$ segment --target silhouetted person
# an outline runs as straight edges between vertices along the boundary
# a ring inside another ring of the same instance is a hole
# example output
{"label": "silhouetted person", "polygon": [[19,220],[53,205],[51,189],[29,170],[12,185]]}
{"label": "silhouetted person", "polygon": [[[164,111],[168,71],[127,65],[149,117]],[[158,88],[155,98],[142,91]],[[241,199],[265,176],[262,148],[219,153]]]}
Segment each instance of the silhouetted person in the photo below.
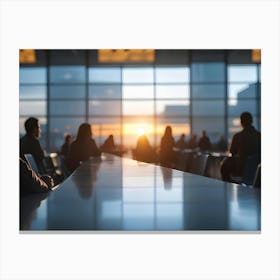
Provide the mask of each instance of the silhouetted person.
{"label": "silhouetted person", "polygon": [[35,160],[40,171],[43,172],[44,170],[42,161],[44,158],[44,151],[42,148],[38,139],[41,135],[41,132],[40,123],[38,119],[33,117],[31,117],[26,120],[24,125],[25,125],[26,134],[20,140],[20,156],[24,161],[25,159],[24,154],[32,154]]}
{"label": "silhouetted person", "polygon": [[168,167],[173,167],[174,165],[174,155],[173,148],[175,143],[174,139],[172,135],[172,128],[169,126],[167,126],[165,130],[165,132],[162,138],[161,137],[160,150],[160,161],[161,165]]}
{"label": "silhouetted person", "polygon": [[246,162],[248,156],[257,155],[261,156],[261,134],[252,125],[253,120],[252,115],[248,112],[243,112],[240,116],[241,125],[243,128],[243,130],[235,134],[233,137],[231,145],[230,150],[232,157],[226,158],[223,162],[221,168],[221,172],[223,180],[227,181],[231,181],[231,175],[238,176],[244,176],[244,170]]}
{"label": "silhouetted person", "polygon": [[223,152],[227,151],[228,147],[228,144],[226,140],[223,135],[221,135],[217,143],[216,144],[216,150],[219,151],[223,151]]}
{"label": "silhouetted person", "polygon": [[209,138],[206,134],[206,132],[204,129],[202,132],[202,137],[199,139],[198,146],[199,147],[201,151],[208,151],[210,150],[212,146]]}
{"label": "silhouetted person", "polygon": [[71,141],[71,135],[69,134],[65,134],[64,138],[65,140],[61,148],[61,155],[66,159],[68,157],[70,149]]}
{"label": "silhouetted person", "polygon": [[111,134],[104,142],[102,146],[101,145],[101,149],[103,152],[110,153],[114,152],[116,149],[116,144],[115,146],[113,135]]}
{"label": "silhouetted person", "polygon": [[80,163],[80,162],[88,160],[92,156],[100,156],[101,152],[97,146],[95,141],[92,137],[91,127],[89,123],[84,123],[79,126],[79,127],[76,139],[72,142],[70,146],[70,150],[68,160],[68,167],[70,171],[72,171],[78,167]]}
{"label": "silhouetted person", "polygon": [[150,143],[149,142],[148,137],[147,139],[146,135],[143,135],[138,138],[138,139],[135,151],[134,150],[136,160],[150,163],[155,162],[155,152]]}
{"label": "silhouetted person", "polygon": [[187,144],[185,140],[185,134],[181,134],[181,135],[178,141],[177,141],[175,145],[178,149],[182,150],[186,148],[187,146]]}
{"label": "silhouetted person", "polygon": [[35,173],[32,169],[24,160],[20,158],[19,160],[20,174],[20,196],[21,196],[32,193],[41,193],[50,191],[54,186],[54,183],[52,177],[47,175],[39,176]]}
{"label": "silhouetted person", "polygon": [[187,143],[187,148],[192,149],[194,149],[198,147],[197,139],[197,135],[195,134],[193,135],[191,135],[191,136]]}

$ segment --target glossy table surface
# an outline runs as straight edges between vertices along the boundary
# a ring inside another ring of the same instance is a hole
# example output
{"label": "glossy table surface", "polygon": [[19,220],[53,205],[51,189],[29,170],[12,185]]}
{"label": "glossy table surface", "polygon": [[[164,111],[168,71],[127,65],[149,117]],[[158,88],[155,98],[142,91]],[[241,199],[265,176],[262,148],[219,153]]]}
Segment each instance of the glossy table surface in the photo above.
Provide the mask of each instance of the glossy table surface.
{"label": "glossy table surface", "polygon": [[102,154],[101,159],[93,159],[84,163],[60,185],[53,191],[47,194],[38,194],[30,195],[21,199],[20,208],[20,230],[41,230],[110,231],[186,231],[193,230],[256,231],[260,230],[261,205],[260,200],[260,190],[229,183],[172,169],[106,154]]}

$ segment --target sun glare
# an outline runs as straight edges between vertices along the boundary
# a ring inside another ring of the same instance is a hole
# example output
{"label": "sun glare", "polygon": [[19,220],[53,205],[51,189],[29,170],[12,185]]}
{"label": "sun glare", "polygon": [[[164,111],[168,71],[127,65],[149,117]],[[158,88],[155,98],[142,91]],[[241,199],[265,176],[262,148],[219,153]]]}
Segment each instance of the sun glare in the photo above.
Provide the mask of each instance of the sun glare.
{"label": "sun glare", "polygon": [[138,136],[144,135],[146,133],[145,129],[141,128],[138,128],[137,132]]}

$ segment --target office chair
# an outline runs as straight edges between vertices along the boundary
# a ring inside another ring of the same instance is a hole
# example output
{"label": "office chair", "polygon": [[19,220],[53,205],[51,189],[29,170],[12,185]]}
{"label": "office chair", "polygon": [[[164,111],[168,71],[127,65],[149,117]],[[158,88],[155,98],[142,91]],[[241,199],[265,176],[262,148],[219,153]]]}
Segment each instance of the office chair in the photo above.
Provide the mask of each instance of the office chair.
{"label": "office chair", "polygon": [[39,169],[35,160],[32,154],[24,154],[24,156],[26,159],[26,160],[31,168],[33,169],[38,176],[40,176],[40,174]]}

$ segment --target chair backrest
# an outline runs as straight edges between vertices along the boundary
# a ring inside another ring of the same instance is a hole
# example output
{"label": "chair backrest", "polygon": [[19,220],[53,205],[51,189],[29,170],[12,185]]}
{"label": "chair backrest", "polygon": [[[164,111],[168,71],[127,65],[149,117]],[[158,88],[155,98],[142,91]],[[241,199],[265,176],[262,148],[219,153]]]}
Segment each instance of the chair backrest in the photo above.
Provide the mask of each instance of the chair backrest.
{"label": "chair backrest", "polygon": [[260,162],[260,155],[256,154],[248,156],[248,157],[246,161],[243,178],[242,179],[242,183],[246,184],[247,185],[253,185],[253,183],[256,172],[258,165]]}
{"label": "chair backrest", "polygon": [[207,160],[206,168],[205,172],[205,176],[216,179],[222,180],[221,171],[221,163],[224,158],[223,156],[217,156],[209,155],[208,159]]}
{"label": "chair backrest", "polygon": [[35,160],[32,154],[24,154],[25,157],[27,162],[28,162],[29,166],[34,170],[37,175],[40,175],[39,169]]}
{"label": "chair backrest", "polygon": [[206,166],[209,155],[210,154],[198,154],[196,155],[195,155],[192,162],[191,173],[204,176],[205,174]]}
{"label": "chair backrest", "polygon": [[258,165],[255,175],[253,183],[253,187],[257,188],[261,188],[261,163],[259,164]]}

